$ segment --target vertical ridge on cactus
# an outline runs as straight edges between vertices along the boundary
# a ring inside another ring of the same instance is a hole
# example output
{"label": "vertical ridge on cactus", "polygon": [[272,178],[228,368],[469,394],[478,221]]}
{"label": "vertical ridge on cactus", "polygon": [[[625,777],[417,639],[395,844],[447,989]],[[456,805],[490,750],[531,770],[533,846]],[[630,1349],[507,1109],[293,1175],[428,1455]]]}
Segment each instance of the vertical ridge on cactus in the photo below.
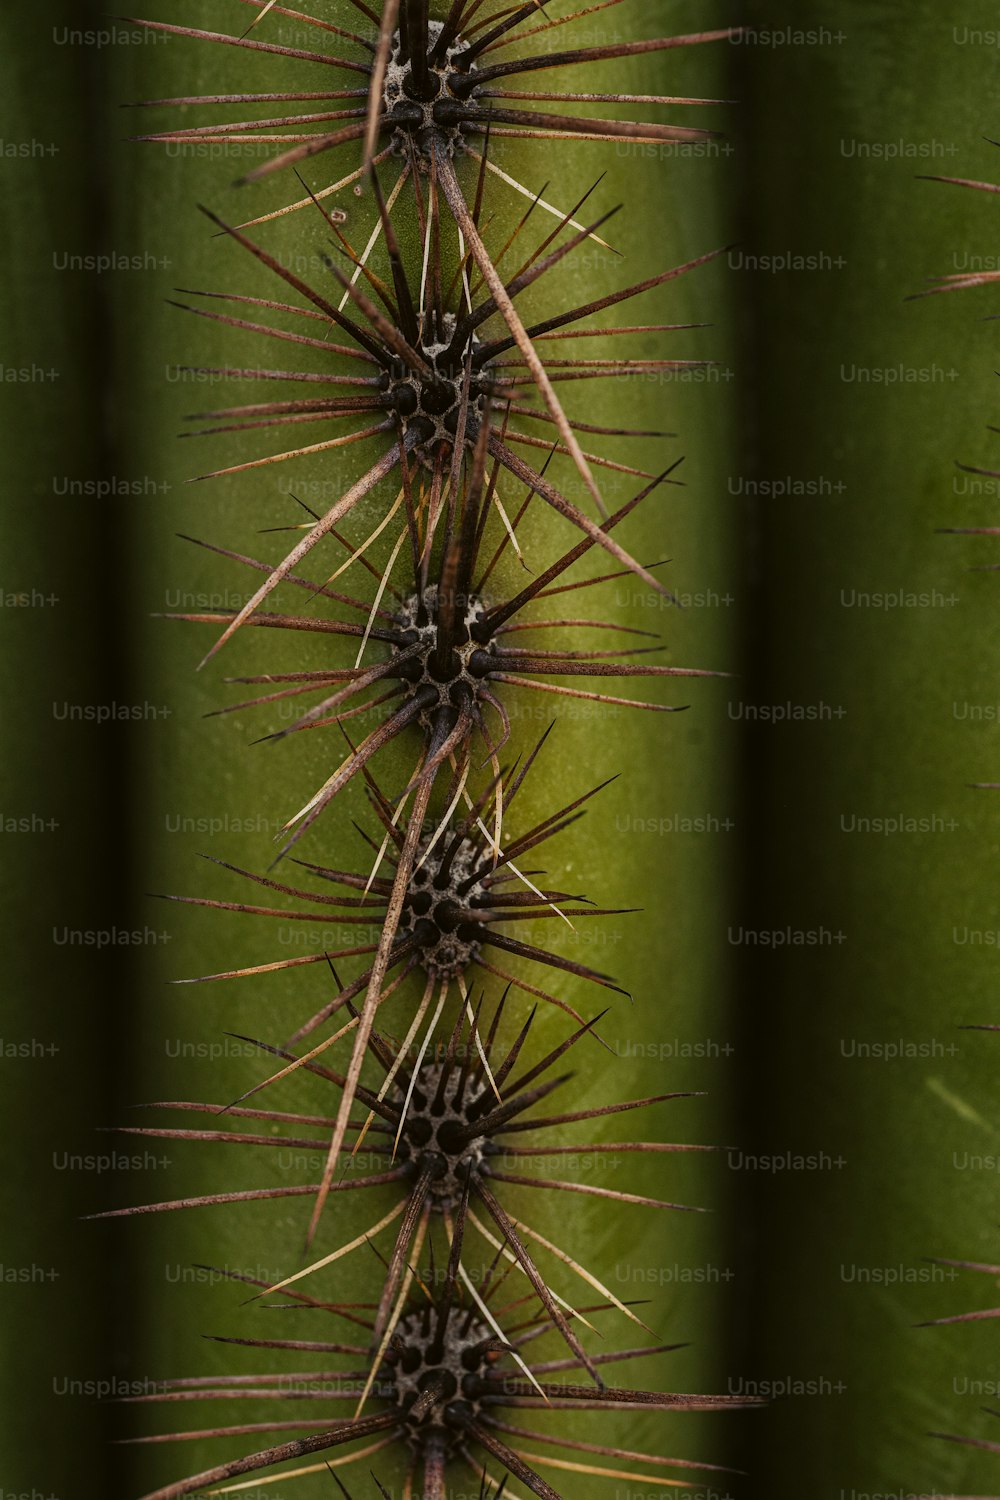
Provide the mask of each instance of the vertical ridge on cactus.
{"label": "vertical ridge on cactus", "polygon": [[[515,1485],[560,1500],[543,1472],[664,1484],[663,1467],[704,1468],[618,1446],[529,1431],[504,1412],[723,1409],[760,1404],[742,1397],[695,1397],[605,1386],[602,1369],[651,1350],[590,1355],[578,1335],[592,1313],[611,1308],[641,1322],[582,1262],[514,1215],[509,1195],[572,1202],[580,1193],[619,1208],[686,1209],[685,1204],[536,1172],[543,1149],[523,1133],[612,1116],[669,1096],[547,1115],[523,1114],[565,1081],[550,1071],[597,1023],[520,976],[525,960],[616,990],[608,975],[520,938],[519,922],[615,915],[566,890],[535,886],[523,858],[578,818],[589,791],[510,839],[505,819],[540,746],[508,770],[499,760],[514,731],[508,698],[524,691],[667,713],[683,706],[604,693],[604,678],[722,675],[650,662],[658,640],[619,621],[535,610],[536,604],[632,574],[667,599],[657,569],[629,555],[610,533],[671,476],[583,448],[583,434],[627,439],[666,436],[627,420],[570,420],[562,396],[600,391],[606,381],[706,367],[694,360],[578,356],[575,340],[664,333],[695,324],[604,326],[606,313],[714,258],[701,257],[575,305],[529,311],[527,293],[586,243],[597,243],[610,214],[584,212],[593,187],[562,211],[491,159],[504,139],[698,144],[713,132],[626,118],[635,106],[716,104],[682,95],[532,90],[522,74],[571,69],[732,38],[729,30],[552,51],[549,34],[619,0],[551,20],[536,2],[505,10],[454,0],[443,21],[430,21],[428,0],[351,1],[373,31],[336,26],[270,0],[242,0],[253,13],[240,37],[157,21],[138,23],[164,35],[347,74],[343,89],[192,94],[143,105],[212,111],[210,123],[149,134],[161,143],[275,144],[278,156],[246,174],[248,182],[346,147],[362,166],[261,219],[317,208],[333,237],[324,265],[334,290],[311,285],[238,227],[210,218],[305,305],[233,291],[184,293],[186,309],[218,326],[308,353],[309,368],[263,357],[184,367],[201,376],[280,385],[256,400],[194,414],[197,435],[236,443],[235,461],[201,478],[239,475],[312,454],[328,456],[341,495],[300,527],[304,534],[276,566],[213,542],[210,549],[264,576],[241,609],[185,611],[178,618],[223,627],[205,661],[237,635],[255,652],[263,628],[294,644],[313,634],[358,643],[354,666],[304,662],[235,679],[260,691],[218,712],[311,702],[274,740],[376,713],[377,718],[283,829],[280,859],[362,775],[379,825],[365,840],[377,856],[371,873],[298,860],[332,895],[229,866],[269,894],[256,901],[172,897],[212,910],[378,929],[330,952],[202,976],[221,980],[329,962],[336,993],[282,1047],[256,1042],[283,1065],[222,1112],[257,1128],[127,1127],[129,1134],[254,1151],[282,1141],[327,1148],[322,1181],[197,1195],[115,1211],[115,1217],[303,1196],[313,1200],[309,1245],[329,1195],[386,1187],[395,1206],[358,1237],[280,1283],[254,1283],[302,1310],[335,1309],[298,1285],[389,1231],[394,1237],[378,1302],[354,1306],[369,1357],[360,1404],[351,1418],[221,1423],[201,1430],[203,1439],[290,1432],[291,1438],[153,1492],[179,1497],[292,1461],[293,1474],[325,1474],[404,1439],[413,1457],[404,1495],[445,1500],[465,1464],[485,1497]],[[493,1047],[504,1001],[485,1035],[466,974],[475,966],[566,1012],[579,1029],[514,1077],[531,1019],[505,1054]],[[515,591],[500,584],[499,561],[522,553],[523,521],[536,499],[584,535]],[[291,1076],[318,1075],[341,1091],[333,1117],[251,1107],[243,1101]],[[224,1376],[168,1383],[163,1399],[291,1399],[275,1378]],[[378,215],[368,242],[321,206],[337,190],[364,181]],[[425,982],[408,1002],[406,1039],[393,1050],[377,1029],[379,1008],[413,976]],[[551,1254],[604,1300],[575,1309],[550,1287],[535,1261]],[[358,1356],[359,1344],[255,1337],[226,1340],[255,1348]],[[500,183],[531,201],[510,233],[495,222],[486,191]],[[412,739],[414,759],[389,792],[371,774],[375,757]],[[643,487],[609,515],[596,473],[633,476]],[[362,1176],[336,1177],[343,1150],[368,1138],[379,1165]],[[336,542],[348,557],[325,581],[304,577],[313,549]],[[561,575],[598,546],[616,570],[563,583]],[[548,1332],[570,1353],[529,1368],[522,1349]],[[493,1254],[484,1284],[473,1279],[467,1253],[472,1230]],[[314,30],[307,47],[273,41],[278,16]],[[443,1064],[435,1041],[447,999],[461,997]],[[341,460],[374,438],[379,450],[353,480]],[[327,1068],[323,1054],[344,1037],[352,1049],[342,1074]],[[331,961],[363,956],[365,972],[343,985]],[[698,1148],[631,1140],[621,1150],[634,1155]],[[298,593],[300,613],[279,611],[269,597],[280,587]],[[439,1218],[447,1245],[444,1300],[425,1288],[440,1280]],[[589,631],[633,636],[616,651],[590,643]],[[253,435],[275,429],[285,447],[261,455]],[[556,479],[567,459],[587,510]],[[372,578],[341,592],[336,583],[348,565]],[[557,222],[532,248],[526,243],[542,212]],[[413,209],[424,262],[409,264],[416,237],[402,218]],[[385,1075],[378,1091],[361,1080],[372,1056]],[[446,1142],[433,1124],[437,1099],[454,1129]],[[322,441],[300,442],[316,422],[339,424]],[[362,513],[369,533],[361,543],[344,533]],[[566,1371],[589,1375],[592,1386],[548,1379]],[[494,1364],[508,1354],[518,1373],[493,1378]],[[499,481],[525,487],[515,512]],[[500,1287],[531,1288],[497,1309]],[[553,632],[558,644],[531,645],[530,631]],[[368,1415],[368,1400],[396,1403],[389,1413]],[[395,577],[396,565],[412,567],[412,587]],[[322,1040],[300,1055],[299,1044],[322,1028]],[[560,1143],[560,1158],[590,1148]],[[362,1442],[362,1454],[328,1455]]]}

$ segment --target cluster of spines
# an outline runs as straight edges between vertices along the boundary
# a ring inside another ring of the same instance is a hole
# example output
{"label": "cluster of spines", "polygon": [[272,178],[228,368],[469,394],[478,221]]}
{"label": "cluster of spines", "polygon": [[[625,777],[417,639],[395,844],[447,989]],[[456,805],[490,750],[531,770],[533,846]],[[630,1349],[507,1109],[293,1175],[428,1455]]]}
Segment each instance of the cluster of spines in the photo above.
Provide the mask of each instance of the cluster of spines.
{"label": "cluster of spines", "polygon": [[[525,688],[659,711],[678,707],[546,682],[546,678],[717,676],[709,671],[622,660],[660,648],[548,650],[507,644],[514,630],[625,631],[613,619],[537,619],[535,602],[631,573],[665,595],[665,587],[610,534],[670,476],[675,464],[656,476],[583,450],[577,432],[642,437],[648,432],[569,422],[555,385],[662,369],[689,361],[568,358],[542,361],[538,345],[565,338],[603,338],[684,326],[647,324],[636,330],[578,325],[705,262],[709,255],[526,326],[514,301],[605,225],[607,214],[588,224],[553,208],[496,166],[493,143],[505,136],[690,142],[709,132],[618,119],[605,105],[718,103],[663,96],[539,93],[506,88],[519,75],[724,39],[727,31],[503,57],[507,47],[578,18],[546,19],[537,1],[482,17],[483,0],[455,0],[443,22],[430,22],[427,0],[386,0],[380,18],[361,0],[350,1],[377,29],[370,38],[265,0],[240,0],[258,12],[243,37],[144,20],[176,35],[324,64],[365,76],[364,87],[322,93],[214,95],[148,102],[168,106],[295,105],[282,115],[157,133],[147,139],[294,142],[248,177],[257,178],[360,141],[362,167],[253,223],[311,206],[321,214],[347,267],[325,258],[342,301],[305,282],[235,226],[216,224],[296,293],[306,307],[230,293],[191,293],[316,321],[346,345],[199,305],[191,309],[217,321],[314,351],[314,370],[226,369],[213,374],[344,387],[354,394],[256,403],[199,415],[202,432],[239,432],[363,418],[359,431],[228,465],[226,475],[382,435],[386,450],[276,565],[213,547],[266,579],[240,611],[180,617],[225,627],[209,657],[245,626],[350,637],[361,642],[356,665],[241,679],[274,688],[237,709],[318,693],[321,699],[278,736],[335,725],[350,753],[286,826],[282,858],[356,777],[363,776],[382,835],[370,874],[301,861],[314,879],[360,894],[335,896],[237,870],[271,892],[315,905],[331,920],[379,927],[377,943],[210,976],[225,979],[321,959],[329,965],[335,994],[283,1047],[257,1042],[284,1065],[225,1110],[236,1118],[331,1129],[321,1182],[141,1206],[126,1213],[301,1194],[314,1196],[310,1242],[330,1194],[352,1188],[402,1186],[398,1207],[363,1236],[262,1292],[290,1295],[296,1307],[332,1308],[292,1287],[399,1221],[374,1319],[356,1307],[349,1316],[370,1332],[366,1350],[321,1342],[235,1340],[267,1347],[369,1355],[366,1371],[336,1377],[364,1382],[355,1416],[156,1491],[165,1500],[371,1436],[376,1450],[402,1437],[414,1455],[405,1493],[419,1480],[427,1500],[445,1497],[449,1463],[461,1460],[482,1474],[482,1491],[500,1495],[470,1445],[538,1496],[559,1498],[534,1466],[656,1480],[600,1467],[594,1457],[672,1467],[677,1461],[527,1432],[497,1416],[503,1407],[683,1410],[756,1405],[741,1398],[672,1395],[607,1387],[597,1367],[661,1348],[590,1357],[577,1330],[609,1307],[641,1320],[573,1256],[512,1216],[493,1189],[497,1184],[599,1194],[620,1203],[679,1209],[679,1204],[498,1169],[512,1134],[659,1103],[644,1099],[546,1118],[520,1116],[565,1080],[543,1075],[594,1028],[571,1005],[485,959],[494,948],[614,989],[611,978],[502,931],[516,921],[608,915],[568,892],[541,888],[514,862],[575,820],[589,791],[509,841],[504,819],[542,745],[510,769],[500,761],[512,731],[504,696]],[[584,537],[509,598],[497,599],[485,587],[536,497]],[[498,1062],[497,1029],[512,985],[561,1007],[578,1028],[535,1066],[515,1074],[532,1018]],[[244,1106],[249,1096],[303,1070],[338,1088],[336,1115],[310,1117]],[[321,584],[298,571],[315,546],[330,537],[380,581],[373,604]],[[274,11],[360,45],[366,62],[272,44],[253,32]],[[359,254],[323,201],[352,181],[370,182],[378,213],[377,233]],[[491,176],[531,197],[531,207],[497,253],[487,248],[484,197]],[[393,1048],[375,1027],[378,1009],[416,969],[425,986],[403,1042]],[[397,503],[366,543],[354,548],[338,528],[390,476],[401,482]],[[418,731],[419,749],[409,782],[387,795],[368,763],[394,739]],[[577,1308],[547,1286],[528,1241],[541,1245],[601,1295],[597,1305]],[[408,271],[391,213],[409,183],[425,255],[418,275]],[[419,1267],[433,1216],[443,1219],[448,1247],[443,1294],[432,1293]],[[366,1179],[337,1176],[348,1141],[375,1140],[385,1168]],[[517,268],[499,271],[537,209],[554,214],[557,226]],[[635,497],[610,515],[593,473],[602,466],[644,481]],[[547,477],[556,455],[569,458],[600,519],[594,520]],[[475,964],[508,984],[485,1031],[469,975]],[[462,1247],[471,1224],[494,1249],[487,1276],[478,1288],[463,1267]],[[363,554],[402,506],[404,521],[387,570],[380,576]],[[519,1350],[548,1330],[561,1335],[570,1356],[530,1368]],[[140,1134],[257,1145],[268,1136],[139,1126]],[[556,581],[596,546],[618,570],[564,584]],[[588,1463],[526,1455],[500,1432],[592,1456]],[[272,592],[289,583],[307,595],[300,616],[265,611]],[[196,904],[264,916],[302,916],[280,907],[192,898]],[[463,1002],[443,1052],[434,1039],[451,988]],[[355,746],[344,722],[379,708],[383,720]],[[361,953],[372,958],[362,977],[344,986],[334,963]],[[505,511],[497,487],[503,474],[526,486],[516,514]],[[353,1049],[344,1074],[319,1058],[345,1036]],[[455,160],[466,153],[477,161],[474,195],[467,200]],[[558,1385],[538,1375],[581,1368],[594,1385]],[[492,776],[480,793],[469,791],[479,743]],[[385,243],[390,277],[382,281],[368,262],[378,237]],[[247,1380],[174,1383],[215,1396]],[[329,602],[365,617],[362,624],[309,612]],[[387,197],[377,170],[394,155],[403,165]],[[336,1014],[337,1030],[303,1053],[295,1048]],[[391,572],[405,548],[413,585],[400,590]],[[378,1091],[360,1081],[368,1057],[385,1073]],[[482,552],[491,516],[504,527],[492,557]],[[458,244],[449,287],[444,242],[448,225]],[[512,1274],[531,1290],[497,1305]],[[621,1151],[701,1149],[631,1141]],[[547,453],[538,467],[517,456],[518,445]],[[558,104],[561,112],[517,109],[511,101]],[[581,101],[602,108],[592,119],[565,110]],[[332,112],[299,108],[322,100],[348,103]],[[241,1435],[292,1425],[275,1422],[242,1426]],[[329,368],[330,356],[353,362],[347,374]],[[372,1394],[390,1409],[363,1415]],[[367,647],[382,652],[377,664],[361,665]],[[509,1320],[537,1302],[526,1323]],[[510,1357],[517,1374],[494,1368]],[[435,795],[445,811],[432,823]]]}

